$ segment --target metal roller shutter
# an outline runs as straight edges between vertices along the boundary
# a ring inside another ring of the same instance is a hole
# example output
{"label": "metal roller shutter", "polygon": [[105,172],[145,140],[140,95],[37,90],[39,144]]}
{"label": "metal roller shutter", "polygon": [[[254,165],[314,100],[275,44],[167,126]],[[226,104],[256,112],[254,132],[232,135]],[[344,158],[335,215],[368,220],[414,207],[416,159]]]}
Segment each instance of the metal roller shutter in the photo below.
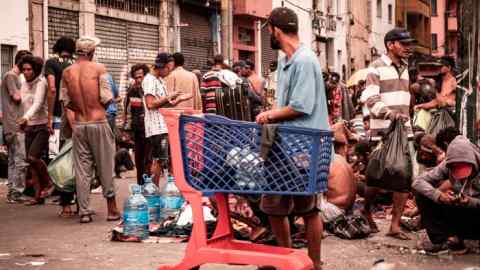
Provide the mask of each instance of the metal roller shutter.
{"label": "metal roller shutter", "polygon": [[48,30],[49,42],[48,40],[49,48],[49,52],[53,53],[52,49],[57,40],[61,37],[69,37],[75,39],[79,38],[79,13],[76,11],[65,10],[56,8],[48,7]]}
{"label": "metal roller shutter", "polygon": [[153,64],[156,56],[159,50],[159,32],[158,25],[152,25],[132,22],[128,22],[128,62],[130,67],[133,65],[138,63]]}
{"label": "metal roller shutter", "polygon": [[264,76],[266,76],[269,70],[270,63],[273,61],[277,60],[278,56],[278,52],[275,51],[271,49],[270,42],[270,34],[267,28],[266,27],[262,29],[261,37],[262,39],[261,45],[262,43],[262,72]]}
{"label": "metal roller shutter", "polygon": [[122,89],[122,83],[128,79],[127,75],[128,71],[127,38],[127,24],[125,21],[107,17],[99,16],[97,15],[95,19],[95,31],[96,35],[101,41],[101,42],[96,51],[97,61],[105,65],[108,71],[112,76],[118,86]]}
{"label": "metal roller shutter", "polygon": [[186,26],[181,26],[181,50],[185,57],[185,67],[190,70],[197,69],[205,71],[207,67],[207,59],[212,58],[213,56],[213,45],[209,22],[209,12],[208,12],[200,7],[193,7],[188,5],[184,5],[181,7],[180,18],[181,24]]}

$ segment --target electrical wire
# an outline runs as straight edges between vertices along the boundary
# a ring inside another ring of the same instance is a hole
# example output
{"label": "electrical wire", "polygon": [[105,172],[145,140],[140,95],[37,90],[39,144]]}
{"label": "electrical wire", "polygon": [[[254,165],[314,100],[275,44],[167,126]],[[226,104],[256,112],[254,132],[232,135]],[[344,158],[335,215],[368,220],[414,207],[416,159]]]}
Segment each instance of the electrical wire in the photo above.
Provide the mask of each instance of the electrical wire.
{"label": "electrical wire", "polygon": [[283,7],[284,5],[283,3],[286,2],[293,6],[294,7],[303,11],[310,14],[312,11],[312,9],[307,9],[289,0],[282,0],[282,5]]}

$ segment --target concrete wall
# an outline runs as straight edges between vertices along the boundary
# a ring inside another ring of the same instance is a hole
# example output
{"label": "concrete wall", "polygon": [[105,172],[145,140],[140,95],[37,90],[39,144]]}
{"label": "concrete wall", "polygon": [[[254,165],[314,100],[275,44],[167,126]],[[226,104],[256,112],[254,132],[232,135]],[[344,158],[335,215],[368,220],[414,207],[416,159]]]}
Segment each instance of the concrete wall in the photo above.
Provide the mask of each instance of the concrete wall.
{"label": "concrete wall", "polygon": [[[377,15],[377,0],[372,0],[370,4],[371,4],[371,12],[372,20],[371,18],[372,26],[372,30],[370,36],[370,44],[371,48],[375,48],[378,54],[382,54],[386,52],[386,49],[384,45],[384,37],[386,33],[395,27],[395,4],[396,0],[382,0],[382,16],[380,19]],[[388,5],[392,5],[392,20],[389,24],[388,11]]]}
{"label": "concrete wall", "polygon": [[15,45],[18,50],[25,49],[30,49],[29,41],[28,0],[16,0],[14,1],[2,1],[1,5],[0,14],[1,21],[0,28],[0,44]]}
{"label": "concrete wall", "polygon": [[445,47],[444,45],[446,40],[445,37],[445,22],[446,0],[437,0],[437,16],[433,16],[433,14],[432,13],[431,22],[431,30],[432,34],[437,34],[437,48],[439,48],[435,51],[432,50],[432,54],[436,56],[440,56],[445,54]]}

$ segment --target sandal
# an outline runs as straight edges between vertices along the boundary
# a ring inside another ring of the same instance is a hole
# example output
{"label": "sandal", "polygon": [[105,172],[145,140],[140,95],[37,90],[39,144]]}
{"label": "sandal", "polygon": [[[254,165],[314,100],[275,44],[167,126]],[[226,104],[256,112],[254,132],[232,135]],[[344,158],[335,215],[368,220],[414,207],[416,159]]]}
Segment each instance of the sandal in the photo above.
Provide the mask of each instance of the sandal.
{"label": "sandal", "polygon": [[405,232],[401,231],[397,232],[390,232],[385,235],[396,239],[405,241],[407,240],[411,240],[411,239]]}
{"label": "sandal", "polygon": [[29,206],[42,205],[45,203],[45,199],[41,198],[39,199],[35,199],[29,200],[24,203],[25,206]]}
{"label": "sandal", "polygon": [[71,218],[77,215],[76,214],[76,213],[72,211],[68,212],[62,211],[57,214],[59,216],[57,217],[64,218]]}
{"label": "sandal", "polygon": [[80,217],[80,223],[91,223],[93,220],[91,216],[92,215],[84,215]]}
{"label": "sandal", "polygon": [[121,215],[117,213],[118,214],[112,215],[108,215],[107,217],[107,221],[111,222],[112,221],[119,221],[121,219]]}
{"label": "sandal", "polygon": [[46,198],[50,196],[51,196],[51,194],[55,191],[55,187],[53,185],[49,187],[47,187],[40,192],[40,198]]}

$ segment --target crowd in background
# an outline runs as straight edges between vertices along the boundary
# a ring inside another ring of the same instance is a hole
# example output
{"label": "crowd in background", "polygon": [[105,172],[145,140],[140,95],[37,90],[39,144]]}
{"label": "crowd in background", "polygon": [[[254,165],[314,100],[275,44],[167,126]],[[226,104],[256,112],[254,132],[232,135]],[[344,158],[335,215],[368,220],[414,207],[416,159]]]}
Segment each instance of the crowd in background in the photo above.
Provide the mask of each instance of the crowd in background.
{"label": "crowd in background", "polygon": [[[379,232],[372,217],[392,212],[394,218],[388,235],[403,240],[411,238],[403,229],[415,230],[426,228],[431,241],[431,252],[446,249],[464,251],[463,240],[479,237],[468,217],[479,214],[480,185],[476,176],[480,168],[480,151],[457,131],[454,123],[456,81],[454,72],[455,62],[449,56],[437,60],[441,72],[430,77],[424,76],[404,62],[408,58],[399,46],[407,42],[403,33],[394,33],[386,42],[389,53],[373,63],[365,77],[347,85],[338,73],[326,71],[322,74],[330,127],[334,135],[335,157],[332,162],[328,193],[322,199],[322,218],[328,230],[345,238],[355,238]],[[99,73],[98,84],[107,83],[113,101],[105,105],[105,117],[115,139],[115,174],[120,175],[121,166],[132,167],[127,149],[133,148],[137,182],[143,185],[143,174],[152,174],[156,184],[160,186],[170,171],[168,130],[158,108],[190,109],[224,115],[238,120],[253,121],[276,105],[277,63],[272,61],[266,79],[256,72],[255,63],[249,60],[241,60],[230,65],[220,54],[209,60],[208,72],[203,73],[199,70],[189,71],[184,68],[186,60],[181,52],[172,54],[160,53],[153,63],[136,64],[130,68],[130,82],[125,96],[121,98],[112,76],[103,71]],[[72,137],[72,127],[78,128],[78,104],[68,109],[62,97],[62,88],[72,96],[72,79],[63,81],[64,71],[75,64],[77,54],[84,48],[85,61],[92,61],[89,57],[94,53],[95,45],[81,47],[69,38],[61,38],[54,46],[54,56],[46,61],[26,51],[18,51],[14,68],[5,74],[2,81],[3,134],[8,150],[8,203],[43,204],[46,197],[57,193],[62,210],[59,216],[68,217],[76,215],[71,206],[75,201],[75,194],[56,191],[47,171],[49,139],[54,133],[54,119],[61,119],[60,147]],[[408,150],[413,162],[413,178],[400,190],[373,190],[368,181],[367,169],[371,155],[381,145],[380,140],[388,127],[381,124],[404,120],[410,131],[412,149]],[[229,91],[238,97],[238,104],[228,105],[218,95]],[[118,220],[118,212],[112,203],[110,220]],[[91,222],[91,213],[82,213],[82,222]],[[258,218],[268,227],[261,211],[254,211]],[[118,115],[118,106],[123,106],[123,115]],[[117,127],[117,119],[121,119],[122,125]],[[74,72],[72,76],[86,76]],[[256,209],[254,202],[250,202],[252,209]],[[113,196],[104,194],[108,200]]]}

